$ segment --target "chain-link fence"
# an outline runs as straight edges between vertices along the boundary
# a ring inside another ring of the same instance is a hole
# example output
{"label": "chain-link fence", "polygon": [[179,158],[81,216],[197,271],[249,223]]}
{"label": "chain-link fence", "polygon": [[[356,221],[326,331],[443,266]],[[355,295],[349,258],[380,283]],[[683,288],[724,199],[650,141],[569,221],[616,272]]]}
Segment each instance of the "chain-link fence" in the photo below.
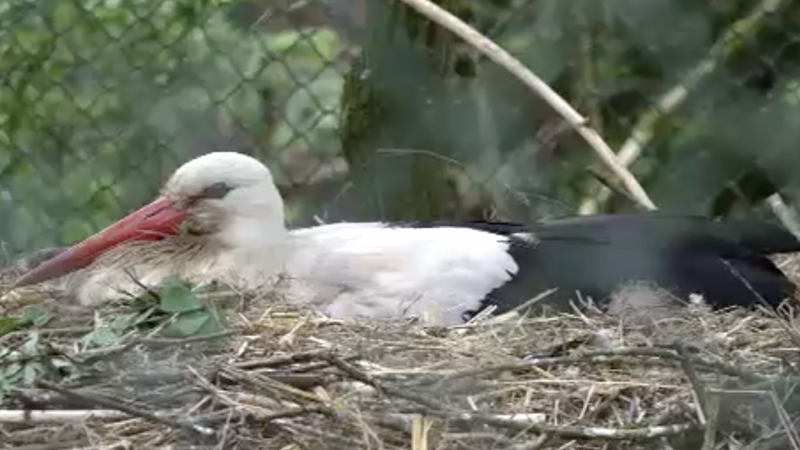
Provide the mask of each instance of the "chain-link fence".
{"label": "chain-link fence", "polygon": [[[523,85],[449,33],[403,8],[400,2],[360,0],[297,1],[285,0],[25,0],[1,2],[0,169],[0,236],[9,252],[77,241],[151,197],[171,171],[191,157],[217,149],[252,153],[270,165],[286,198],[292,224],[309,223],[315,215],[324,220],[491,216],[530,221],[546,216],[630,208],[623,195],[602,195],[603,170],[582,140],[565,130],[557,115]],[[785,0],[751,1],[446,0],[438,2],[504,46],[578,108],[614,149],[622,149],[637,176],[661,209],[719,216],[747,213],[778,188],[791,199],[794,170],[800,163],[800,115],[796,94],[800,72],[800,5]]]}

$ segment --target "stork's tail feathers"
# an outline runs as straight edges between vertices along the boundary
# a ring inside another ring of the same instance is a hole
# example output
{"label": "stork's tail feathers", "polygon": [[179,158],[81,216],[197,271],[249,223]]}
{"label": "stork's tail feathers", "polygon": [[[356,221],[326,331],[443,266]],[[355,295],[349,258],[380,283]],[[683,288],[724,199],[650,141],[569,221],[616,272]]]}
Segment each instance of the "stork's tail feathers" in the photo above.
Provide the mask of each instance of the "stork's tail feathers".
{"label": "stork's tail feathers", "polygon": [[[796,287],[768,256],[775,254],[800,251],[800,241],[792,233],[777,225],[753,221],[720,222],[694,216],[678,216],[654,212],[647,213],[577,217],[536,224],[529,229],[534,238],[526,242],[511,233],[512,253],[520,266],[520,271],[514,281],[491,294],[497,297],[514,297],[523,293],[557,287],[564,297],[574,298],[576,292],[603,304],[622,285],[633,282],[648,282],[661,286],[684,300],[697,293],[715,307],[767,305],[775,307],[796,293]],[[507,224],[501,230],[511,230]]]}

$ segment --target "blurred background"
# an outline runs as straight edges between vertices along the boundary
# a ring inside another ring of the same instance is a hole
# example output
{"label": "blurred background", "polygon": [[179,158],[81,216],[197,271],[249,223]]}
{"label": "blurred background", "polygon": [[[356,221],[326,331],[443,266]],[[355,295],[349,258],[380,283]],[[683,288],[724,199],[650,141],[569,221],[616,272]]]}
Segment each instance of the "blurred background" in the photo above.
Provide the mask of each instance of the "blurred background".
{"label": "blurred background", "polygon": [[[392,0],[1,0],[0,7],[0,237],[5,255],[78,241],[151,198],[175,167],[197,155],[220,150],[250,153],[270,165],[286,199],[290,224],[298,227],[320,221],[385,219],[490,218],[531,221],[582,213],[628,211],[635,207],[625,196],[605,189],[602,180],[612,180],[589,147],[540,98],[454,36]],[[800,156],[800,3],[786,0],[438,0],[440,4],[506,48],[574,105],[628,163],[660,209],[724,218],[746,216],[776,220],[763,200],[779,191],[790,206],[797,202]]]}

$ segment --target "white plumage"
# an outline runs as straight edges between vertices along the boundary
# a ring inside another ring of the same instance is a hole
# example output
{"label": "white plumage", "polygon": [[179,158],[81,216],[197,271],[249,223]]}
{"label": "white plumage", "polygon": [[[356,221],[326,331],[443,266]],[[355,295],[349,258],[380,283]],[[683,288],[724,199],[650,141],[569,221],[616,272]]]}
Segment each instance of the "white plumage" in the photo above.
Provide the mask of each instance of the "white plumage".
{"label": "white plumage", "polygon": [[[120,243],[114,239],[102,245],[102,253],[88,267],[64,278],[63,283],[83,305],[93,305],[128,294],[140,294],[143,286],[154,287],[170,276],[178,276],[192,283],[221,282],[244,291],[273,290],[295,302],[311,303],[333,317],[344,318],[359,316],[382,318],[417,316],[438,324],[462,323],[467,312],[477,310],[486,294],[511,279],[519,268],[508,252],[508,240],[503,236],[463,227],[410,228],[379,223],[346,223],[325,225],[288,231],[284,224],[283,204],[268,169],[258,161],[243,154],[221,152],[208,154],[191,161],[179,168],[165,185],[162,194],[172,208],[185,211],[179,222],[189,232],[152,241]],[[217,186],[218,192],[209,191],[209,186]]]}
{"label": "white plumage", "polygon": [[287,273],[308,282],[316,297],[316,303],[325,304],[326,311],[337,318],[358,315],[373,317],[389,317],[402,315],[427,316],[437,324],[450,324],[463,322],[465,312],[477,310],[487,293],[507,282],[518,269],[517,264],[507,251],[508,245],[504,237],[467,228],[395,228],[382,224],[333,224],[293,231],[290,235],[294,250],[287,260]]}

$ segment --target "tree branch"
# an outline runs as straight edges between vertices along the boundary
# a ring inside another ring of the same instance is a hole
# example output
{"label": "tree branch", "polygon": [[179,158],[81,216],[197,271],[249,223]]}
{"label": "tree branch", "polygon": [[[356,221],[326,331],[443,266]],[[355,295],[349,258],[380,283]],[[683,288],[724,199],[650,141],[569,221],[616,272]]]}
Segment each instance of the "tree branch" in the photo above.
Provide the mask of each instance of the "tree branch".
{"label": "tree branch", "polygon": [[657,208],[636,178],[632,174],[618,159],[611,148],[605,142],[598,132],[588,125],[586,119],[548,85],[519,61],[494,42],[449,12],[428,0],[399,0],[404,3],[432,21],[456,34],[492,61],[507,70],[551,106],[578,132],[597,154],[601,160],[620,181],[633,198],[644,207],[651,210]]}

